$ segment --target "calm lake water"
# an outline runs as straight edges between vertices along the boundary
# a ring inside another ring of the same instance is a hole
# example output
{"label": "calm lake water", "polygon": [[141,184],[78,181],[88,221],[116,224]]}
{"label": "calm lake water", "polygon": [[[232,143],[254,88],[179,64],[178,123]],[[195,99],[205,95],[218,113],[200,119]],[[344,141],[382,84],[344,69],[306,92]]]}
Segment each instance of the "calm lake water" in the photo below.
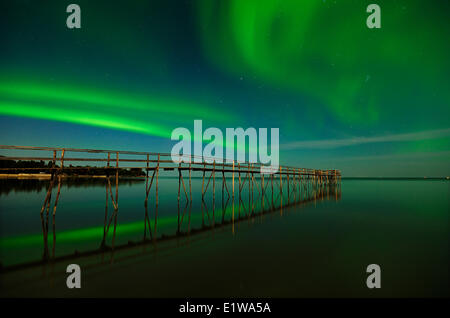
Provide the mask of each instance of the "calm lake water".
{"label": "calm lake water", "polygon": [[[320,193],[303,188],[299,191],[291,191],[288,198],[287,184],[283,184],[283,196],[275,191],[273,201],[269,183],[264,201],[255,186],[252,197],[247,184],[243,189],[240,202],[236,193],[234,206],[226,191],[231,191],[231,180],[227,180],[222,201],[222,179],[217,179],[214,208],[211,183],[203,205],[201,198],[202,179],[192,179],[192,204],[187,204],[182,186],[180,205],[178,209],[178,178],[160,178],[159,183],[159,204],[156,212],[154,188],[150,192],[147,211],[144,206],[145,181],[121,181],[119,185],[118,211],[115,215],[111,195],[115,198],[114,182],[110,193],[103,179],[92,181],[64,181],[54,219],[52,217],[53,207],[41,217],[40,210],[45,198],[48,181],[28,180],[0,180],[0,261],[4,270],[0,273],[0,296],[55,297],[190,297],[233,296],[270,297],[449,297],[449,206],[450,182],[431,180],[343,180],[340,187],[327,189]],[[82,271],[82,289],[70,290],[66,287],[66,266],[71,263],[80,264]],[[377,263],[381,268],[381,289],[371,290],[366,287],[366,266]],[[44,257],[60,261],[31,265]],[[52,205],[57,194],[54,189],[52,196]],[[75,250],[81,256],[73,258]],[[105,210],[106,197],[109,205]],[[185,178],[188,197],[189,188]]]}

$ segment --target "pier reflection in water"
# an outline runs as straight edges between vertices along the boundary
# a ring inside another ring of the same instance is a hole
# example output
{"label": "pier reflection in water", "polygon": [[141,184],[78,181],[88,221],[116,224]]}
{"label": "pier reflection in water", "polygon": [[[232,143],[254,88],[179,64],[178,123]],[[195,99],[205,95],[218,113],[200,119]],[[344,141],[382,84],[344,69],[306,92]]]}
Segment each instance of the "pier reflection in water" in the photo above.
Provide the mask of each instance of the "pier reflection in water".
{"label": "pier reflection in water", "polygon": [[[239,223],[257,218],[262,220],[266,214],[277,214],[281,216],[295,207],[323,200],[339,200],[341,195],[340,184],[329,184],[291,178],[285,181],[269,175],[257,179],[249,173],[237,182],[236,197],[229,190],[233,182],[223,174],[218,178],[211,179],[212,189],[202,177],[191,177],[185,186],[183,177],[174,178],[168,177],[159,178],[159,194],[156,193],[156,187],[152,187],[152,179],[122,179],[113,177],[92,179],[66,179],[58,177],[53,185],[48,181],[24,180],[3,180],[2,195],[11,191],[36,190],[35,196],[39,195],[44,198],[44,203],[39,210],[37,197],[29,199],[35,203],[33,219],[40,217],[42,258],[31,257],[37,253],[27,253],[27,251],[38,247],[36,243],[38,236],[35,229],[30,229],[29,234],[3,238],[2,251],[3,271],[7,271],[98,254],[103,256],[110,255],[112,262],[115,251],[139,245],[147,245],[156,250],[159,241],[177,240],[221,228],[235,234]],[[86,224],[81,219],[92,219],[99,220],[102,215],[102,227],[92,225],[79,228],[71,223]],[[103,210],[99,206],[101,188],[103,188]],[[13,224],[14,220],[10,220],[9,226],[19,230],[20,224]],[[58,221],[65,223],[64,229],[58,231]],[[120,200],[121,187],[125,190],[124,201]],[[73,189],[83,189],[83,196],[77,191],[72,193]],[[29,220],[21,219],[21,223],[29,223]],[[140,213],[142,222],[137,220]],[[89,194],[94,192],[97,198]]]}
{"label": "pier reflection in water", "polygon": [[[0,257],[3,267],[0,277],[0,296],[97,297],[101,296],[164,297],[210,296],[301,297],[448,297],[448,233],[448,197],[450,182],[434,180],[343,180],[342,185],[315,187],[304,183],[290,184],[283,178],[281,196],[279,178],[272,179],[276,190],[272,193],[271,178],[264,177],[265,191],[261,191],[262,179],[255,178],[252,192],[247,179],[242,187],[245,174],[241,176],[241,194],[237,185],[233,205],[231,180],[216,179],[216,195],[212,195],[213,179],[202,200],[202,174],[192,174],[192,200],[188,201],[181,181],[179,206],[178,201],[179,180],[175,170],[171,176],[159,177],[159,198],[157,207],[154,187],[145,206],[146,179],[129,181],[119,178],[118,210],[115,214],[111,196],[115,197],[115,182],[111,179],[111,191],[106,179],[61,179],[60,194],[54,219],[53,212],[58,186],[56,181],[48,211],[40,211],[50,181],[8,180],[1,184],[0,201]],[[375,293],[365,286],[367,264],[381,264],[384,287]],[[65,284],[67,264],[79,264],[83,270],[82,288],[78,291],[68,290]],[[185,178],[186,192],[190,199],[189,183]]]}

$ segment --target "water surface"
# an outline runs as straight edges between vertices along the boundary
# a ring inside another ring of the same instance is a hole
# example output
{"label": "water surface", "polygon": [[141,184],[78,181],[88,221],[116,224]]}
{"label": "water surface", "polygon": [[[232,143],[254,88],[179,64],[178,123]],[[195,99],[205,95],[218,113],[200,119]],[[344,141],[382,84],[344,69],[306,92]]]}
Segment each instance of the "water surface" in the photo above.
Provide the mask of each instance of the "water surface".
{"label": "water surface", "polygon": [[[449,182],[417,180],[343,180],[340,187],[324,189],[320,192],[305,188],[287,191],[287,185],[283,183],[283,196],[275,190],[273,201],[269,183],[264,201],[255,186],[253,196],[246,185],[239,200],[237,186],[234,205],[227,191],[231,192],[231,180],[227,180],[222,201],[222,179],[216,180],[214,206],[211,183],[203,205],[201,198],[202,179],[192,179],[193,204],[187,204],[183,187],[180,192],[180,205],[178,209],[178,178],[160,178],[159,183],[159,204],[156,212],[154,187],[150,194],[146,210],[144,203],[146,181],[120,181],[117,212],[115,216],[110,194],[115,198],[114,184],[110,193],[103,179],[92,182],[63,182],[54,221],[51,208],[48,219],[40,211],[46,193],[47,181],[27,180],[2,180],[0,195],[0,259],[4,269],[13,268],[0,274],[1,296],[94,296],[177,297],[200,296],[308,297],[449,297]],[[80,264],[83,274],[83,287],[79,290],[67,290],[65,268],[70,263]],[[370,291],[366,286],[366,266],[375,263],[382,268],[382,289]],[[74,258],[72,254],[98,250],[103,246],[102,252]],[[31,264],[47,259],[45,263],[21,268],[20,264]],[[70,257],[54,263],[50,260],[66,256]],[[105,236],[105,212],[109,230]],[[189,198],[188,182],[185,178],[187,194]],[[109,206],[105,209],[107,195]]]}

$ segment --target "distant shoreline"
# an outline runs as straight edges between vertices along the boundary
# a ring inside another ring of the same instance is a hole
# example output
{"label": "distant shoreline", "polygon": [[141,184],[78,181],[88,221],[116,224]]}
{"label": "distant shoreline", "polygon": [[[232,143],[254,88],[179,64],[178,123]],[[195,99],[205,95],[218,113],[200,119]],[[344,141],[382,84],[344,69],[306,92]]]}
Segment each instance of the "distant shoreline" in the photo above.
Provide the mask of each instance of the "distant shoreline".
{"label": "distant shoreline", "polygon": [[433,180],[450,181],[450,177],[343,177],[340,179],[345,180]]}
{"label": "distant shoreline", "polygon": [[[342,180],[433,180],[450,181],[450,177],[342,177]],[[0,174],[0,179],[31,179],[46,180],[50,180],[52,174],[46,173],[21,173],[17,174]],[[61,177],[65,179],[84,178],[93,178],[104,179],[108,177],[105,175],[68,175],[62,174]],[[145,179],[145,176],[119,176],[120,179]],[[178,178],[173,176],[161,176],[158,178]],[[192,179],[197,179],[202,177],[192,176]],[[109,177],[115,177],[113,174]]]}
{"label": "distant shoreline", "polygon": [[[41,174],[40,174],[18,173],[20,174],[0,174],[0,179],[25,179],[50,180],[51,178],[51,174],[49,174],[45,173]],[[105,175],[66,175],[62,174],[61,176],[63,179],[86,178],[92,178],[105,179],[108,177]],[[145,177],[143,176],[135,176],[137,177],[131,176],[119,176],[120,179],[145,179]],[[116,176],[110,176],[112,178]]]}

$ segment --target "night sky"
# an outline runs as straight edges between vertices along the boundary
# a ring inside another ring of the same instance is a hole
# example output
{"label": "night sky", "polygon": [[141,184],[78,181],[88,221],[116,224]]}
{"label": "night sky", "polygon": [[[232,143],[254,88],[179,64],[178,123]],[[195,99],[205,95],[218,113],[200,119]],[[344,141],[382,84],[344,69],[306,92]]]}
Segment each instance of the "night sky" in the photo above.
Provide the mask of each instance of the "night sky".
{"label": "night sky", "polygon": [[[261,0],[191,1],[19,1],[5,0],[0,3],[0,123],[1,145],[53,146],[161,152],[170,152],[174,142],[169,139],[172,129],[182,126],[193,130],[193,119],[202,119],[204,127],[280,128],[280,163],[299,167],[341,169],[344,176],[450,176],[450,120],[449,59],[450,1],[352,1],[306,0],[265,1]],[[66,8],[72,2],[81,6],[81,29],[68,29]],[[368,29],[366,8],[372,2],[381,6],[381,29]]]}

